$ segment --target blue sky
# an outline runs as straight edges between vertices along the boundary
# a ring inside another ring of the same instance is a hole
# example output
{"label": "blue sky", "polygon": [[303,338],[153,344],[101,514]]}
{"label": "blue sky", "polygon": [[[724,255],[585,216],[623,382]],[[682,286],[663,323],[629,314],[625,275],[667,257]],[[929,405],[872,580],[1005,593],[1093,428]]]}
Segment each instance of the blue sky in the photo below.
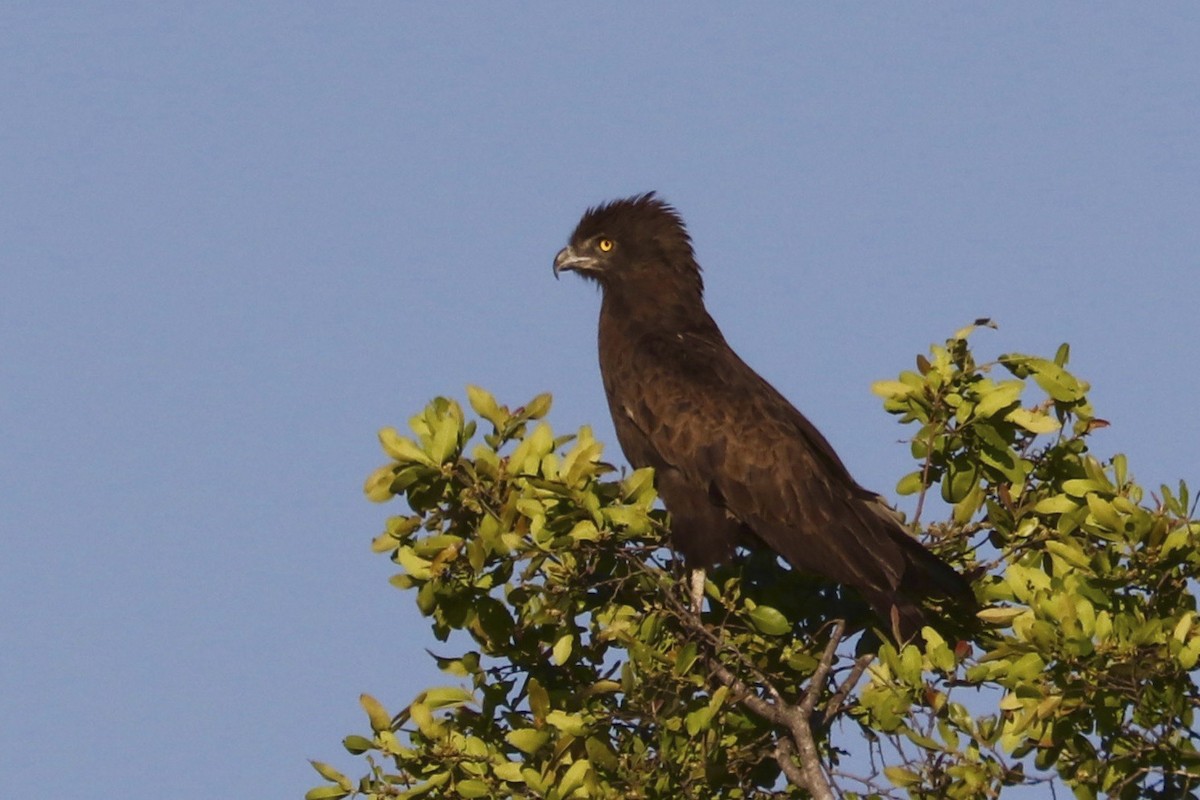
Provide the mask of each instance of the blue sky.
{"label": "blue sky", "polygon": [[902,433],[867,387],[910,366],[914,355],[980,315],[997,319],[1001,329],[976,334],[979,351],[1050,353],[1065,340],[1108,428],[1094,439],[1098,455],[1126,452],[1135,475],[1152,486],[1185,476],[1200,488],[1196,314],[1200,303],[1200,7],[1193,4],[759,4],[737,8],[708,4],[112,3],[7,2],[0,11],[0,776],[11,797],[297,797],[319,780],[303,760],[314,756],[354,769],[339,739],[367,727],[355,699],[365,690],[396,709],[438,676],[422,648],[435,645],[408,598],[386,584],[393,567],[367,548],[389,511],[362,499],[362,478],[383,460],[374,432],[403,422],[436,393],[460,397],[475,382],[512,404],[551,390],[556,430],[592,423],[618,460],[595,363],[596,292],[578,280],[553,281],[550,263],[587,205],[656,188],[687,218],[705,271],[710,310],[740,353],[818,423],[862,483],[889,493],[909,464]]}

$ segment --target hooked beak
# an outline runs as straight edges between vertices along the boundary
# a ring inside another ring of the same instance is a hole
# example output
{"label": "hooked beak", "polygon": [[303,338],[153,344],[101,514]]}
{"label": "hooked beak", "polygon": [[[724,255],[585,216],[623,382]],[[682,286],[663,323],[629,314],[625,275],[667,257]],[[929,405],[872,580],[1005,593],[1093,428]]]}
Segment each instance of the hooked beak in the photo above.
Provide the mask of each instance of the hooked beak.
{"label": "hooked beak", "polygon": [[579,255],[569,246],[559,251],[555,258],[553,269],[556,280],[559,276],[560,272],[569,271],[589,272],[598,268],[594,257]]}

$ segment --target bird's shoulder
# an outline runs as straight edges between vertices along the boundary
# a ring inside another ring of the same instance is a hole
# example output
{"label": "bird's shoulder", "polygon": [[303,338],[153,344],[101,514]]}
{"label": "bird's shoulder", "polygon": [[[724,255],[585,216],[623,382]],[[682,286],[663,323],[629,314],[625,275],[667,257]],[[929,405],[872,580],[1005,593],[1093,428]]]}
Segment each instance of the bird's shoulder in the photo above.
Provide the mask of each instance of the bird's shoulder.
{"label": "bird's shoulder", "polygon": [[853,485],[852,479],[827,440],[782,394],[750,367],[730,347],[714,324],[665,330],[661,327],[625,328],[606,343],[601,335],[601,367],[611,408],[620,425],[635,426],[660,453],[666,463],[712,467],[723,461],[733,467],[821,472],[822,466],[833,479]]}

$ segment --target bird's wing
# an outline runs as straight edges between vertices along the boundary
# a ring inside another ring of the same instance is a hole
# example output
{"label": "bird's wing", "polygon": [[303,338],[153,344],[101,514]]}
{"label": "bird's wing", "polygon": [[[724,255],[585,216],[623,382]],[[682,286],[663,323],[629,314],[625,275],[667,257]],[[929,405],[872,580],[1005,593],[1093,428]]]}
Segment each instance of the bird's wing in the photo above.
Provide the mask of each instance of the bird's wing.
{"label": "bird's wing", "polygon": [[[605,379],[621,443],[631,461],[675,473],[670,480],[703,494],[795,566],[864,588],[893,589],[900,584],[905,562],[902,546],[895,541],[897,523],[880,515],[887,510],[871,494],[856,484],[825,438],[787,400],[740,359],[718,335],[677,334],[669,337],[647,335],[626,351],[624,360]],[[675,515],[671,495],[663,492],[668,508]]]}

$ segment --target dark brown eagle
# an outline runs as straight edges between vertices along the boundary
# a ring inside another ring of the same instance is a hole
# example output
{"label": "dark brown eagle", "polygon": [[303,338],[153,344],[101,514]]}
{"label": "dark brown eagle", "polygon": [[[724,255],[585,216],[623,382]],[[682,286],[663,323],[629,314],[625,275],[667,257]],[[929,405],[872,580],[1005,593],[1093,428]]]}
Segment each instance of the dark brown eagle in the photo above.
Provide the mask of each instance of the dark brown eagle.
{"label": "dark brown eagle", "polygon": [[[973,606],[975,601],[968,582],[911,536],[882,498],[857,484],[823,435],[771,385],[743,362],[727,343],[703,304],[703,282],[688,233],[677,210],[650,193],[589,208],[554,263],[555,274],[571,270],[599,283],[603,294],[599,323],[599,363],[619,443],[633,467],[654,467],[658,491],[672,517],[672,543],[694,570],[729,560],[738,544],[761,543],[797,568],[857,589],[892,632],[904,641],[916,635],[925,621],[920,602],[927,598],[954,599]],[[699,602],[695,577],[704,573],[693,573],[693,597]]]}

